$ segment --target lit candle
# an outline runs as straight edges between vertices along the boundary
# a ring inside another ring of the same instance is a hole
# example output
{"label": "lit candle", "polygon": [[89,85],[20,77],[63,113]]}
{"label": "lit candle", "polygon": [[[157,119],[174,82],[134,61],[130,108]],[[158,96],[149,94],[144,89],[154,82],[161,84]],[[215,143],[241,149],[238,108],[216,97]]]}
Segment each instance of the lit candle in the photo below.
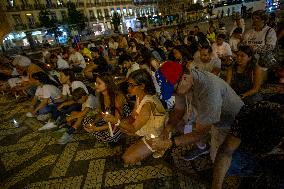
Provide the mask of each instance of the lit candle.
{"label": "lit candle", "polygon": [[[111,124],[109,121],[108,124],[110,135],[112,138],[114,136]],[[110,113],[106,111],[105,114],[108,115]]]}
{"label": "lit candle", "polygon": [[150,136],[152,139],[156,138],[155,135],[151,134],[150,133]]}

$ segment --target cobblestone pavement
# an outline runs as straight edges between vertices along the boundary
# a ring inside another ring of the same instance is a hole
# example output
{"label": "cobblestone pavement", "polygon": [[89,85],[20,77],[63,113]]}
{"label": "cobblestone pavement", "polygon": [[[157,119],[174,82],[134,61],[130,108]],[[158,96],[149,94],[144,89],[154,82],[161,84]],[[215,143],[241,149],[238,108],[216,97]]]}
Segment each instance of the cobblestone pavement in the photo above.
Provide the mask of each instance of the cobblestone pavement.
{"label": "cobblestone pavement", "polygon": [[[0,95],[0,159],[0,175],[1,189],[14,189],[57,188],[61,189],[78,188],[98,188],[138,189],[147,188],[151,189],[160,188],[164,189],[189,188],[195,189],[209,187],[212,164],[208,155],[191,162],[187,162],[181,159],[182,152],[186,149],[177,148],[163,158],[155,159],[151,157],[134,165],[127,165],[122,162],[121,156],[127,147],[137,139],[133,138],[125,138],[122,142],[115,146],[98,142],[90,135],[83,131],[77,132],[71,142],[65,145],[58,145],[55,131],[38,132],[38,128],[43,125],[34,118],[26,118],[25,115],[30,104],[29,99],[17,99]],[[18,128],[13,123],[13,118],[19,122]]]}

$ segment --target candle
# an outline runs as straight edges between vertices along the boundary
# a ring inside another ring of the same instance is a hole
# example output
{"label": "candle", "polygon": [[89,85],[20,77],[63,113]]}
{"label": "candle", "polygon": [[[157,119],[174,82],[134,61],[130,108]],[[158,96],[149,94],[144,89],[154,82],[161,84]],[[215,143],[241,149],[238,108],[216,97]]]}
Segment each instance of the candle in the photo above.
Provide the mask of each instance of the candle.
{"label": "candle", "polygon": [[[111,124],[109,121],[108,124],[110,135],[112,138],[114,136]],[[110,113],[106,111],[105,114],[108,115]]]}

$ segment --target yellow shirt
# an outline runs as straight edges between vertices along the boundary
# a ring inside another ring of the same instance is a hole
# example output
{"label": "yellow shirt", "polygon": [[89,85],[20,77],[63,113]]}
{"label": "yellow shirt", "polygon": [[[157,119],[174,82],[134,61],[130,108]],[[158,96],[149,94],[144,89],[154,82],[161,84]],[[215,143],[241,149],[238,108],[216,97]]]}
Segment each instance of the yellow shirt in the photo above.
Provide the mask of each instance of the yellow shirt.
{"label": "yellow shirt", "polygon": [[211,33],[208,33],[206,36],[208,40],[212,43],[216,41],[216,37],[215,32]]}
{"label": "yellow shirt", "polygon": [[92,60],[92,55],[90,50],[86,48],[85,47],[82,51],[83,56],[86,56]]}

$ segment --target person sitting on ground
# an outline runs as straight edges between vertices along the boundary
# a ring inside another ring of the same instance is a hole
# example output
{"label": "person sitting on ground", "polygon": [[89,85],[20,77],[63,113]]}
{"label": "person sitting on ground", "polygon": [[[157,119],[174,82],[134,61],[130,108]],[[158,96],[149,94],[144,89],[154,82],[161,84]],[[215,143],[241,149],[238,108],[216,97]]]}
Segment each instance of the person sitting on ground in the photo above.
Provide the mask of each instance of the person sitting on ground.
{"label": "person sitting on ground", "polygon": [[51,63],[55,64],[58,70],[67,69],[69,68],[69,65],[67,61],[62,58],[62,57],[55,54],[51,54],[50,58],[51,62]]}
{"label": "person sitting on ground", "polygon": [[129,75],[134,71],[140,69],[140,67],[138,63],[134,62],[131,56],[127,54],[124,54],[120,56],[118,62],[118,64],[123,66],[123,69],[124,67],[127,71],[126,76],[127,79]]}
{"label": "person sitting on ground", "polygon": [[[251,183],[246,182],[245,188],[255,188],[256,179],[260,180],[259,176],[265,172],[265,170],[269,170],[269,174],[274,178],[265,178],[270,181],[280,176],[283,178],[283,170],[284,166],[283,161],[283,156],[277,159],[277,155],[270,152],[282,141],[283,142],[284,132],[284,108],[280,104],[267,101],[261,101],[254,104],[244,106],[236,117],[229,134],[219,149],[214,163],[212,189],[221,189],[226,175],[231,176],[236,175],[244,178],[254,178]],[[274,186],[270,182],[268,186],[262,183],[261,188],[282,188],[279,186]],[[283,143],[282,144],[282,151],[283,149]]]}
{"label": "person sitting on ground", "polygon": [[33,97],[36,91],[38,85],[40,84],[38,80],[35,79],[31,76],[35,73],[40,72],[44,72],[42,68],[41,68],[37,65],[31,62],[31,61],[28,57],[20,55],[18,55],[12,62],[12,63],[16,68],[17,72],[20,74],[24,72],[26,72],[28,77],[29,78],[22,81],[15,89],[15,90],[20,91],[24,91],[28,96]]}
{"label": "person sitting on ground", "polygon": [[261,99],[259,95],[257,95],[260,89],[262,82],[262,72],[261,68],[256,62],[252,48],[248,46],[240,46],[238,51],[236,55],[236,64],[233,65],[228,68],[226,78],[226,82],[231,85],[231,86],[235,91],[245,102],[250,103]]}
{"label": "person sitting on ground", "polygon": [[76,51],[73,47],[69,47],[69,54],[70,54],[68,62],[69,62],[70,68],[74,70],[75,72],[79,72],[81,71],[86,67],[86,63],[84,58],[82,54],[81,53]]}
{"label": "person sitting on ground", "polygon": [[218,76],[221,70],[221,61],[218,57],[213,55],[213,52],[211,46],[207,45],[202,45],[204,46],[201,46],[198,52],[199,56],[197,55],[195,55],[193,62],[189,66],[188,68],[190,68],[190,66],[193,68],[202,70],[210,72]]}
{"label": "person sitting on ground", "polygon": [[129,89],[128,87],[129,93],[136,96],[136,100],[135,107],[130,117],[126,119],[120,120],[113,116],[109,114],[104,116],[105,120],[114,124],[118,125],[121,131],[127,134],[132,135],[140,136],[142,138],[136,142],[129,147],[123,155],[122,157],[125,163],[132,164],[136,163],[140,161],[153,154],[153,156],[158,157],[162,155],[152,149],[148,143],[151,138],[156,137],[160,135],[164,127],[164,123],[166,118],[166,112],[163,106],[160,101],[156,95],[156,91],[153,83],[151,75],[145,69],[141,69],[135,71],[131,73],[128,79]]}
{"label": "person sitting on ground", "polygon": [[72,111],[68,117],[66,119],[67,125],[67,133],[66,131],[60,139],[59,138],[58,144],[65,144],[69,142],[72,138],[75,131],[80,127],[82,122],[84,118],[93,108],[97,106],[97,101],[96,97],[92,95],[87,93],[82,87],[76,89],[72,92],[72,96],[74,103],[76,103],[81,104],[81,108],[82,107],[80,111]]}
{"label": "person sitting on ground", "polygon": [[34,79],[39,81],[40,83],[36,90],[35,95],[33,98],[32,103],[33,108],[31,112],[27,113],[27,117],[32,117],[37,116],[37,119],[41,121],[45,121],[49,119],[50,118],[54,108],[56,108],[55,104],[56,100],[60,98],[61,97],[61,93],[55,82],[51,80],[47,74],[43,72],[38,72],[31,75]]}
{"label": "person sitting on ground", "polygon": [[125,97],[123,95],[118,89],[114,81],[112,76],[108,74],[98,74],[96,77],[96,90],[98,97],[100,105],[100,110],[98,106],[94,111],[94,115],[88,116],[85,117],[82,123],[83,127],[86,131],[91,133],[98,139],[102,141],[113,142],[117,142],[122,134],[118,127],[113,126],[112,130],[112,134],[110,133],[108,123],[102,119],[101,114],[107,112],[112,115],[117,119],[121,120],[129,116],[131,112]]}
{"label": "person sitting on ground", "polygon": [[103,56],[103,54],[100,50],[99,48],[92,48],[91,50],[93,53],[93,63],[90,63],[84,70],[84,75],[89,79],[94,79],[93,74],[94,73],[105,73],[111,71],[112,68],[111,65],[108,64],[106,60]]}
{"label": "person sitting on ground", "polygon": [[[176,86],[169,92],[176,92],[175,99],[176,99],[174,108],[170,113],[169,119],[161,136],[150,141],[151,145],[150,145],[153,149],[158,150],[165,149],[173,145],[184,146],[191,144],[197,144],[197,148],[194,148],[185,154],[184,159],[189,161],[209,152],[206,142],[206,136],[211,132],[211,140],[210,155],[213,162],[218,149],[225,138],[235,117],[238,113],[244,104],[241,99],[227,83],[212,73],[195,69],[179,69],[179,72],[175,71],[175,76],[172,72],[178,65],[170,64],[167,69],[168,71],[164,73],[165,78],[175,78],[171,84]],[[172,140],[168,139],[169,134],[177,125],[182,118],[187,112],[188,107],[195,111],[189,111],[187,117],[194,120],[196,129],[189,133],[177,137],[173,137]]]}

